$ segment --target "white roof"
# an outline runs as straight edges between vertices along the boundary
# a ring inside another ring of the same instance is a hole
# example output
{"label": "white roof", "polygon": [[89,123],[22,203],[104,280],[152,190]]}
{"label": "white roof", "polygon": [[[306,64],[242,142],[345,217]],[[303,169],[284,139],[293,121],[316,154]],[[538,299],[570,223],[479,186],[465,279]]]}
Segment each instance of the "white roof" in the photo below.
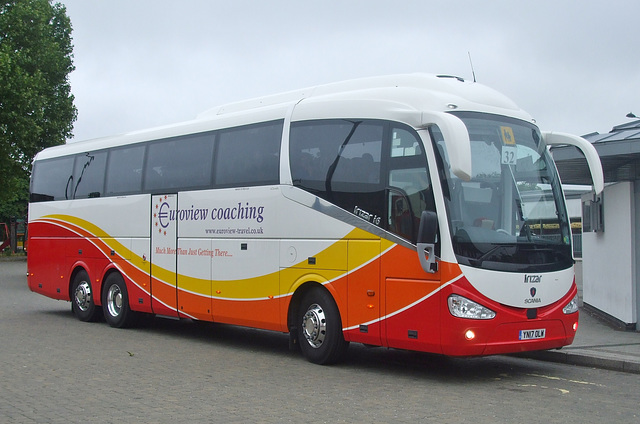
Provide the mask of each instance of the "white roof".
{"label": "white roof", "polygon": [[292,121],[308,119],[341,118],[372,118],[396,120],[417,127],[421,126],[421,112],[474,111],[505,115],[531,122],[531,117],[505,96],[481,84],[450,76],[423,74],[403,74],[350,80],[272,95],[229,104],[213,108],[200,114],[195,120],[126,134],[57,146],[44,150],[37,155],[36,160],[68,154],[79,153],[138,142],[164,138],[284,118],[293,110]]}

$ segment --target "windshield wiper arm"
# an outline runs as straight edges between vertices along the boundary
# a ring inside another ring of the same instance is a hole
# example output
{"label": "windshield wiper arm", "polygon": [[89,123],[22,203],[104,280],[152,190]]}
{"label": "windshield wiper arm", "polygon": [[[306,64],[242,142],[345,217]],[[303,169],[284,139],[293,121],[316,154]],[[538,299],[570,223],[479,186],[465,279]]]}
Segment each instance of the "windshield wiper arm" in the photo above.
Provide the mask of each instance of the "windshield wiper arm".
{"label": "windshield wiper arm", "polygon": [[497,251],[506,247],[505,245],[497,245],[488,251],[483,254],[478,258],[472,260],[478,267],[481,266],[484,261],[491,255]]}

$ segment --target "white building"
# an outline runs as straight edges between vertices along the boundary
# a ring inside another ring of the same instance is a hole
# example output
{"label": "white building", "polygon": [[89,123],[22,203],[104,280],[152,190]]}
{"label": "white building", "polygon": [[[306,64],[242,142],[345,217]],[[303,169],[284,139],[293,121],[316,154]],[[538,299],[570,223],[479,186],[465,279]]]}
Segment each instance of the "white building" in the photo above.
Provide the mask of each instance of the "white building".
{"label": "white building", "polygon": [[[592,143],[600,156],[604,171],[606,186],[601,196],[595,198],[593,192],[582,196],[583,234],[582,239],[583,261],[583,300],[586,308],[594,309],[620,327],[640,330],[640,206],[640,120],[617,126],[606,134],[592,133],[583,137]],[[572,146],[551,149],[557,164],[563,184],[591,184],[590,174],[583,156]]]}

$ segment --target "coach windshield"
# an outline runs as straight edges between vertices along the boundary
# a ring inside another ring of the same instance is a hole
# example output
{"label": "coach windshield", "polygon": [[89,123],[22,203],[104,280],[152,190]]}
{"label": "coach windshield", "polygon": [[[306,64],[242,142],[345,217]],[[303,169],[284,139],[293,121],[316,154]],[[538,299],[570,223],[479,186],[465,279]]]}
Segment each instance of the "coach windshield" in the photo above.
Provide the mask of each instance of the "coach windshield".
{"label": "coach windshield", "polygon": [[437,131],[432,131],[443,166],[441,174],[454,252],[460,264],[487,269],[520,272],[561,270],[573,265],[569,222],[555,166],[537,128],[527,122],[500,116],[478,113],[463,112],[454,114],[465,123],[470,135],[472,162],[472,175],[470,181],[463,181],[448,171],[448,159],[445,147]]}

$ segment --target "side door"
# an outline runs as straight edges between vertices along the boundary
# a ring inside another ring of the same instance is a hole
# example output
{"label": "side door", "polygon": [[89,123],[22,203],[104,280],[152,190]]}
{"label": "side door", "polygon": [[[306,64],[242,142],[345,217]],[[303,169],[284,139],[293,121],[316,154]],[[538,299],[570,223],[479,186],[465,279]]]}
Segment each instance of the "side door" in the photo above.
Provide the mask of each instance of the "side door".
{"label": "side door", "polygon": [[419,136],[412,129],[399,125],[391,125],[391,142],[387,170],[386,211],[386,228],[403,240],[383,252],[381,259],[381,280],[384,288],[385,316],[383,329],[387,346],[407,349],[437,351],[440,345],[440,325],[439,306],[440,270],[433,273],[426,273],[420,264],[415,245],[421,215],[424,210],[436,211],[432,186],[429,176],[425,151]]}
{"label": "side door", "polygon": [[178,317],[177,298],[177,222],[176,217],[178,198],[178,194],[157,194],[150,197],[152,202],[151,209],[152,220],[151,241],[151,285],[152,309],[155,314],[174,317]]}
{"label": "side door", "polygon": [[[196,190],[212,187],[212,164],[215,140],[215,132],[203,132],[177,137],[164,139],[149,143],[144,168],[144,191],[159,193],[152,195],[152,266],[151,273],[153,304],[153,313],[170,316],[200,317],[185,312],[185,305],[191,305],[190,301],[179,303],[181,299],[178,292],[187,288],[183,287],[187,279],[180,277],[180,272],[185,273],[193,266],[200,266],[200,262],[192,263],[188,254],[189,249],[199,249],[202,245],[185,240],[182,245],[178,243],[179,231],[191,221],[189,213],[193,213],[191,205],[183,205],[179,203],[185,195],[185,188]],[[204,297],[210,299],[208,292]]]}
{"label": "side door", "polygon": [[193,319],[212,320],[212,261],[214,253],[212,238],[206,235],[206,230],[210,222],[209,202],[213,196],[211,191],[193,191],[179,193],[177,214],[178,228],[178,236],[176,257],[177,265],[177,301],[178,313],[182,316]]}

